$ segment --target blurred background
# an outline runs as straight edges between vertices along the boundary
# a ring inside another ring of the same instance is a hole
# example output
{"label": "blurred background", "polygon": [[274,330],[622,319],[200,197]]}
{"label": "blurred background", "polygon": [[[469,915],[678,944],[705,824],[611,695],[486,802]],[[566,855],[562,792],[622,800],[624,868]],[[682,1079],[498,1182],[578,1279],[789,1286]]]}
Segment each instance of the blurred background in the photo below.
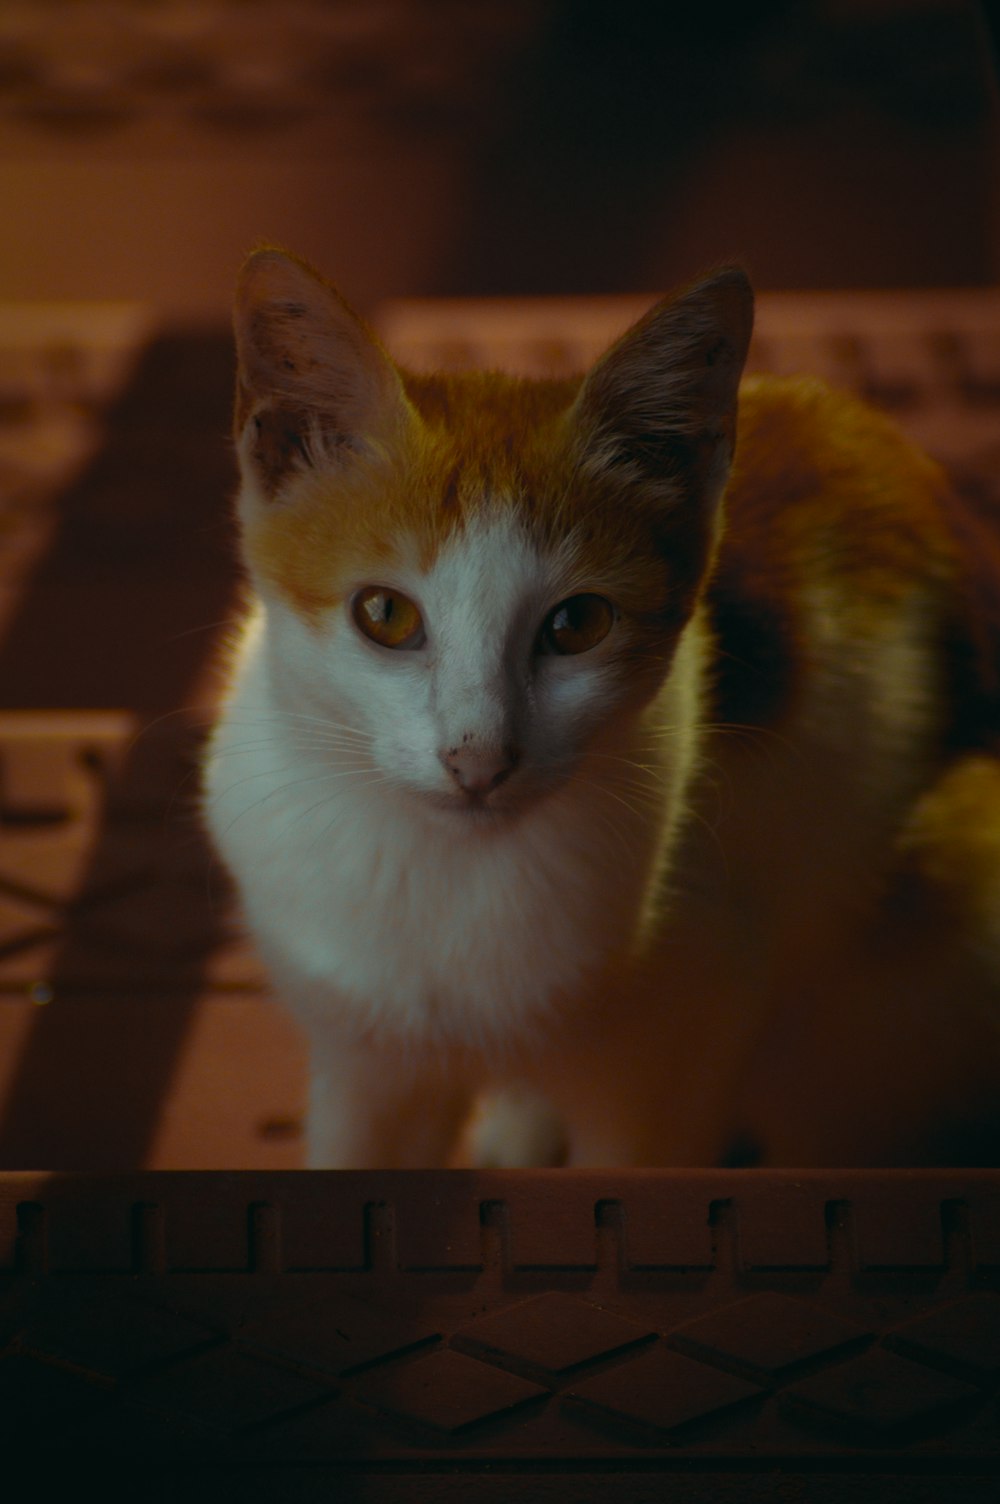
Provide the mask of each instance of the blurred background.
{"label": "blurred background", "polygon": [[[763,293],[753,363],[823,373],[889,408],[944,461],[969,497],[1000,507],[1000,181],[995,83],[995,7],[966,0],[648,0],[0,0],[0,1168],[285,1167],[299,1163],[305,1066],[299,1039],[274,1003],[199,830],[197,757],[220,681],[218,652],[240,590],[229,504],[234,477],[228,440],[232,361],[227,312],[239,262],[260,239],[282,242],[316,263],[412,363],[489,361],[532,370],[583,364],[657,293],[723,257],[742,257]],[[977,1133],[996,1105],[956,1103],[959,1140],[935,1133],[895,1147],[900,1162],[995,1162],[996,1138]]]}
{"label": "blurred background", "polygon": [[1000,271],[1000,183],[989,81],[988,7],[963,0],[725,0],[395,0],[0,0],[0,295],[9,298],[141,298],[171,317],[224,317],[236,266],[259,237],[285,242],[321,265],[364,308],[389,295],[655,291],[726,255],[742,255],[762,288],[937,286],[990,283]]}

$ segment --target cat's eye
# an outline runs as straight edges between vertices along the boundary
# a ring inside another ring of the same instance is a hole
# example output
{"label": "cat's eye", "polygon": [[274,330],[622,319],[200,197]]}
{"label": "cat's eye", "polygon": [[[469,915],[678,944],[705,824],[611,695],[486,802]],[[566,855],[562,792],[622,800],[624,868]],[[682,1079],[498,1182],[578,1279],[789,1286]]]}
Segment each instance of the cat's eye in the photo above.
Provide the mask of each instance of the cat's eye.
{"label": "cat's eye", "polygon": [[614,608],[607,600],[597,594],[583,593],[564,600],[550,612],[542,626],[538,641],[538,651],[549,654],[574,655],[589,651],[607,636],[615,620]]}
{"label": "cat's eye", "polygon": [[417,606],[404,594],[388,587],[370,586],[359,591],[352,601],[352,614],[356,625],[364,635],[382,647],[405,650],[422,647],[425,640],[424,624]]}

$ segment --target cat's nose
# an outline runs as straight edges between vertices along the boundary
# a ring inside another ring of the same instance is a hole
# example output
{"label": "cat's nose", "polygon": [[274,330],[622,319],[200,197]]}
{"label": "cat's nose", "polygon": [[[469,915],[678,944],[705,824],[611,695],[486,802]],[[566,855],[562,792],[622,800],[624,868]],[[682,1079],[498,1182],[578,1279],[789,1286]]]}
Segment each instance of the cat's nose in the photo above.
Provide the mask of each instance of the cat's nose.
{"label": "cat's nose", "polygon": [[470,741],[440,752],[440,758],[446,770],[458,787],[468,794],[482,796],[490,793],[510,776],[519,761],[520,754],[518,749],[509,745],[496,749],[487,749]]}

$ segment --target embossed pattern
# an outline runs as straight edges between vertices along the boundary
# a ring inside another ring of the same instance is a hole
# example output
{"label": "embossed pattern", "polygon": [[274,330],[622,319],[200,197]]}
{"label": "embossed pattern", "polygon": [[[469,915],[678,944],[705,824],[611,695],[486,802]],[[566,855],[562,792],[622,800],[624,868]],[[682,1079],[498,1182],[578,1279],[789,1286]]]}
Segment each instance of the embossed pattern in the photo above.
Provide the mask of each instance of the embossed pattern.
{"label": "embossed pattern", "polygon": [[[229,1479],[238,1462],[263,1466],[274,1486],[308,1466],[315,1489],[294,1497],[420,1498],[421,1478],[488,1480],[499,1467],[528,1499],[535,1468],[546,1469],[548,1498],[568,1502],[599,1476],[607,1499],[631,1498],[626,1480],[653,1472],[683,1489],[693,1466],[766,1472],[797,1498],[848,1498],[877,1472],[894,1501],[924,1498],[914,1484],[927,1466],[943,1500],[989,1498],[979,1484],[1000,1470],[997,1333],[1000,1316],[1000,1175],[993,1172],[717,1172],[223,1174],[0,1178],[0,1367],[5,1465],[33,1455],[43,1434],[49,1458],[97,1468],[138,1456],[172,1480]],[[538,1217],[538,1194],[549,1225],[579,1239],[573,1262],[518,1264],[520,1225]],[[753,1265],[743,1254],[760,1219],[774,1246],[808,1228],[825,1250],[822,1264]],[[918,1228],[916,1261],[875,1269],[887,1226],[898,1242]],[[706,1237],[707,1263],[688,1266],[686,1222],[695,1214]],[[425,1267],[407,1268],[402,1256],[411,1226],[420,1226]],[[929,1215],[936,1226],[933,1248],[918,1245]],[[314,1233],[320,1224],[339,1230],[323,1250]],[[642,1268],[629,1261],[630,1243],[645,1246]]]}

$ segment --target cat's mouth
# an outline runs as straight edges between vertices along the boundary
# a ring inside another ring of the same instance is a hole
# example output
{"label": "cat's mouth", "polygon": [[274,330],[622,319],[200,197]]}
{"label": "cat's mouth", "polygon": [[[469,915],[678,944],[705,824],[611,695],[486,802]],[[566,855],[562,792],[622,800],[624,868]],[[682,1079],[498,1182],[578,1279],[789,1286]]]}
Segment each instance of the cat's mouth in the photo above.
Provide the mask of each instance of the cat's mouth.
{"label": "cat's mouth", "polygon": [[516,806],[509,800],[500,800],[489,794],[461,794],[454,798],[446,798],[445,803],[447,807],[461,818],[496,820],[512,814]]}
{"label": "cat's mouth", "polygon": [[438,787],[432,790],[424,788],[420,793],[425,807],[438,812],[443,822],[447,820],[454,827],[479,828],[485,830],[507,828],[549,800],[564,786],[568,775],[567,770],[561,766],[519,769],[516,776],[508,779],[490,789],[478,790]]}
{"label": "cat's mouth", "polygon": [[523,807],[523,801],[512,798],[505,790],[502,797],[496,791],[486,792],[435,793],[426,798],[429,806],[454,822],[487,828],[508,823],[518,815]]}

